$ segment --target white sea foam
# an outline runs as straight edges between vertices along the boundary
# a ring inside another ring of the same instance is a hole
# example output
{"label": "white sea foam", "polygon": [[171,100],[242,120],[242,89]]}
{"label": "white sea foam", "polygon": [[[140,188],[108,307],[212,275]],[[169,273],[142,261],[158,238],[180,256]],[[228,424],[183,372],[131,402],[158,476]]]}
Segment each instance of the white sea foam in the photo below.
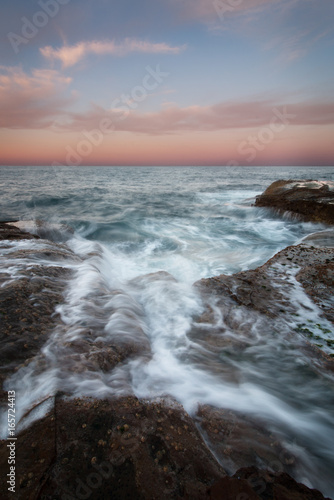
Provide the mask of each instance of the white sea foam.
{"label": "white sea foam", "polygon": [[[262,318],[245,315],[240,309],[235,311],[235,320],[244,330],[248,330],[247,336],[228,330],[218,309],[217,323],[213,326],[209,325],[203,326],[203,330],[220,329],[225,338],[237,338],[246,343],[247,347],[239,359],[224,358],[224,349],[220,359],[222,370],[213,372],[206,359],[207,349],[188,336],[193,324],[193,317],[201,312],[203,306],[197,293],[186,281],[178,281],[166,273],[135,275],[140,271],[149,271],[146,262],[141,268],[127,256],[113,255],[111,251],[99,244],[79,239],[72,242],[72,246],[81,257],[85,257],[82,263],[76,265],[76,275],[68,290],[65,303],[57,308],[66,327],[57,329],[42,350],[41,357],[22,369],[5,384],[9,387],[18,386],[18,396],[22,410],[17,413],[19,418],[36,403],[61,390],[78,395],[102,396],[129,392],[130,388],[140,397],[156,397],[162,394],[171,394],[190,412],[195,411],[198,403],[205,403],[261,415],[274,421],[280,421],[300,430],[302,418],[287,404],[268,390],[268,378],[272,384],[270,372],[270,360],[280,352],[284,355],[284,346],[288,352],[281,360],[285,363],[294,363],[283,339],[275,340],[266,334],[267,325]],[[106,344],[114,337],[117,341],[131,339],[135,342],[143,342],[144,337],[149,339],[152,356],[150,360],[140,358],[127,361],[111,373],[103,373],[90,365],[87,358],[68,345],[72,342],[81,341],[85,331],[90,328],[95,330],[94,342],[102,342]],[[304,309],[306,304],[308,317],[314,322],[319,321],[319,311],[306,296],[298,284],[294,283],[292,298]],[[235,374],[234,384],[223,377],[226,363]],[[255,383],[246,380],[253,377]],[[292,273],[287,279],[294,279]]]}

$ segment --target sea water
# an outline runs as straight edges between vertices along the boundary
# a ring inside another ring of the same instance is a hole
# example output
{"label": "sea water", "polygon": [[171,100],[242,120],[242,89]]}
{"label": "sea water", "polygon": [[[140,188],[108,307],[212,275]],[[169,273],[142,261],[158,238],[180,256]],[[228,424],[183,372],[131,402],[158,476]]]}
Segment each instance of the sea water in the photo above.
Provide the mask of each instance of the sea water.
{"label": "sea water", "polygon": [[[36,358],[6,381],[5,388],[17,391],[18,418],[60,389],[74,396],[110,397],[131,393],[143,398],[153,398],[170,395],[182,404],[189,413],[195,415],[199,404],[208,404],[237,411],[262,420],[303,463],[297,479],[328,494],[333,494],[332,473],[334,469],[334,396],[332,375],[314,366],[301,347],[302,340],[298,335],[292,336],[289,321],[271,321],[251,311],[240,310],[235,320],[244,329],[236,331],[226,325],[221,311],[216,309],[215,331],[220,328],[222,335],[244,343],[242,353],[223,347],[213,349],[191,333],[205,305],[193,284],[199,279],[256,268],[286,246],[296,244],[310,233],[326,229],[326,225],[303,222],[288,214],[278,214],[273,210],[253,206],[254,200],[271,182],[280,179],[305,179],[334,180],[334,168],[242,167],[0,167],[1,220],[44,221],[51,225],[65,224],[73,228],[74,234],[66,234],[66,243],[81,261],[67,264],[75,273],[68,283],[63,302],[57,309],[66,328],[57,328],[50,336]],[[89,328],[96,333],[93,342],[106,347],[116,339],[148,346],[149,355],[138,355],[107,372],[96,369],[89,358],[78,354],[74,346]],[[2,270],[8,274],[8,279],[20,279],[20,269],[33,264],[26,259],[10,259],[11,249],[30,248],[41,243],[28,240],[0,246]],[[307,299],[301,288],[294,287],[295,300],[301,303]],[[310,306],[313,321],[325,321],[316,307]],[[46,405],[40,412],[32,412],[35,419],[48,409]],[[214,326],[201,324],[204,333]],[[65,265],[61,263],[41,262],[45,265]],[[37,361],[43,358],[43,370]]]}

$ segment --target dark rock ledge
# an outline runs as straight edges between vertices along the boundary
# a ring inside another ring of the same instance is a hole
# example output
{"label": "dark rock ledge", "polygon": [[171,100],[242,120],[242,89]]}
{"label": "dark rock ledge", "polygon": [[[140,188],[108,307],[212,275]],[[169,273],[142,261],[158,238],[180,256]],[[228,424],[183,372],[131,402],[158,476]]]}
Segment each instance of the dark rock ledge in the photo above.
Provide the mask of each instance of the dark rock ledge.
{"label": "dark rock ledge", "polygon": [[15,226],[10,222],[0,222],[0,240],[15,240],[36,239],[40,238],[36,235],[31,234],[24,232],[20,229]]}
{"label": "dark rock ledge", "polygon": [[302,217],[303,219],[316,222],[322,222],[330,224],[334,224],[334,182],[330,181],[300,180],[278,180],[273,183],[260,195],[256,199],[255,206],[271,207],[284,212],[290,211]]}
{"label": "dark rock ledge", "polygon": [[[120,499],[153,500],[185,499],[268,500],[320,500],[324,498],[320,491],[310,489],[291,478],[287,473],[254,467],[254,453],[262,456],[265,464],[267,445],[273,437],[265,435],[257,423],[247,422],[232,412],[202,406],[193,421],[180,405],[168,398],[157,401],[142,401],[132,396],[112,400],[68,399],[60,392],[53,397],[52,411],[16,436],[16,494],[8,493],[8,449],[6,440],[0,444],[0,498],[14,498],[28,500]],[[37,354],[50,332],[61,320],[53,314],[56,304],[62,300],[66,283],[72,272],[62,267],[46,267],[37,265],[21,272],[20,280],[8,282],[6,274],[1,275],[2,283],[0,298],[1,304],[0,348],[2,375],[0,382]],[[232,277],[220,277],[204,280],[199,285],[205,297],[214,294],[221,297],[221,308],[225,300],[255,309],[272,319],[280,314],[279,307],[288,307],[278,290],[267,291],[269,274],[265,286],[261,283],[268,270],[278,259],[281,263],[298,264],[308,256],[307,263],[299,273],[299,279],[309,296],[320,305],[325,302],[324,313],[331,321],[334,314],[325,300],[333,285],[329,277],[333,270],[333,252],[327,248],[315,250],[305,245],[296,250],[292,247],[257,270],[241,273]],[[50,249],[34,249],[43,253],[43,257],[75,262],[77,258],[66,246],[50,242]],[[39,238],[2,223],[0,227],[0,239],[4,241]],[[210,306],[198,322],[211,322],[213,314]],[[218,458],[229,448],[229,461],[226,468]],[[251,436],[257,444],[252,453],[246,448]],[[32,296],[40,305],[37,316],[30,300]],[[1,399],[5,406],[8,394],[2,390]],[[320,353],[321,362],[331,362],[330,358]],[[19,250],[12,258],[20,258],[25,250]],[[240,448],[232,449],[233,445],[240,446],[240,435],[245,437]],[[274,447],[271,452],[273,456],[283,451]],[[205,430],[206,443],[200,433],[198,429]],[[134,354],[130,347],[123,356]],[[229,462],[236,471],[230,473]],[[315,266],[319,266],[319,273],[314,273]],[[269,465],[272,457],[267,457]]]}
{"label": "dark rock ledge", "polygon": [[[278,474],[252,467],[241,468],[230,478],[212,456],[191,419],[181,407],[175,404],[171,406],[166,402],[146,402],[130,397],[114,400],[103,400],[77,399],[64,402],[60,396],[56,397],[53,411],[20,434],[17,441],[17,476],[19,480],[17,498],[67,500],[87,498],[100,499],[168,500],[172,498],[178,499],[247,500],[273,499],[320,500],[324,498],[321,493],[298,483],[285,473]],[[0,450],[0,466],[3,474],[7,468],[8,449],[3,445]],[[0,490],[1,498],[9,498],[3,483]]]}

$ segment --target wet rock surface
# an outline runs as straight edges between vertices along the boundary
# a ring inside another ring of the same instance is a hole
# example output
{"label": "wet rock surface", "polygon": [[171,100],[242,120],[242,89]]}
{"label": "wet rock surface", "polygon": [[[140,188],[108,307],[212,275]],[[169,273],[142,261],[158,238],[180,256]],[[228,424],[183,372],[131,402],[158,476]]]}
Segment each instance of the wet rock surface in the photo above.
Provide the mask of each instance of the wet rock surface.
{"label": "wet rock surface", "polygon": [[206,441],[224,469],[225,469],[231,477],[239,468],[246,467],[252,464],[260,469],[270,470],[277,472],[286,472],[294,476],[297,458],[281,444],[279,437],[266,429],[266,425],[261,421],[261,417],[256,419],[231,410],[219,409],[208,405],[204,405],[199,407],[195,420],[201,429]]}
{"label": "wet rock surface", "polygon": [[[56,306],[64,301],[63,294],[67,283],[73,272],[68,268],[55,265],[55,261],[75,262],[79,259],[67,248],[57,244],[46,242],[34,236],[6,224],[1,224],[1,238],[4,243],[1,247],[2,253],[0,260],[1,267],[0,274],[0,384],[11,374],[30,361],[40,350],[45,343],[51,331],[60,322],[59,316],[55,311]],[[22,248],[9,244],[13,241],[36,240],[36,245],[29,248]],[[6,239],[9,245],[4,244]],[[43,264],[39,264],[42,258]]]}
{"label": "wet rock surface", "polygon": [[[156,500],[173,498],[196,499],[228,499],[244,498],[265,499],[296,498],[323,499],[322,494],[297,483],[286,474],[274,474],[254,467],[239,470],[231,479],[213,457],[199,434],[193,421],[181,406],[172,401],[141,401],[133,397],[110,400],[77,399],[68,401],[59,394],[54,399],[54,408],[48,415],[20,433],[17,442],[17,476],[19,480],[15,497],[21,499],[52,499],[57,500],[85,498],[102,499],[145,499]],[[0,451],[0,470],[5,471],[7,463],[7,449],[3,442]],[[7,498],[6,484],[3,479],[0,485],[1,498]]]}
{"label": "wet rock surface", "polygon": [[70,276],[70,272],[65,269],[56,267],[47,269],[40,267],[27,271],[27,275],[19,280],[6,283],[2,277],[3,285],[0,289],[0,314],[1,318],[0,331],[0,378],[1,382],[11,373],[27,362],[40,351],[50,332],[59,322],[59,316],[55,312],[55,307],[62,302],[66,281]]}
{"label": "wet rock surface", "polygon": [[[216,297],[216,307],[222,312],[226,324],[241,332],[245,330],[242,324],[238,325],[236,314],[232,314],[239,306],[241,311],[247,308],[250,314],[254,311],[259,312],[264,319],[284,319],[295,317],[296,321],[295,328],[291,327],[292,332],[296,330],[310,340],[313,338],[318,341],[313,347],[332,347],[331,336],[325,335],[331,332],[321,325],[313,324],[310,319],[307,326],[302,316],[307,316],[307,309],[311,308],[301,300],[298,295],[300,282],[303,291],[307,294],[311,301],[319,307],[320,314],[329,322],[332,331],[334,318],[334,282],[333,278],[334,268],[334,249],[330,247],[318,248],[304,244],[290,246],[278,253],[264,265],[256,269],[237,273],[231,276],[223,275],[201,280],[195,284],[200,290],[207,305],[205,312],[197,319],[198,323],[214,323],[217,319],[208,301],[212,295]],[[331,351],[325,350],[327,354],[319,351],[318,356],[324,356],[324,360],[332,365],[334,360]]]}
{"label": "wet rock surface", "polygon": [[306,220],[334,224],[334,182],[328,181],[317,181],[309,180],[305,181],[297,180],[279,180],[271,184],[261,195],[257,196],[255,206],[270,207],[284,211],[290,211],[299,215]]}
{"label": "wet rock surface", "polygon": [[[238,498],[243,498],[248,499],[254,498],[280,500],[321,500],[324,496],[316,490],[308,488],[304,485],[295,481],[286,473],[272,474],[267,471],[251,467],[239,469],[233,477],[234,480],[238,480],[238,482],[234,481],[233,486],[231,485],[234,489],[231,498],[237,498],[239,497],[234,497],[234,492],[241,492],[240,482],[244,483],[246,481],[248,485],[252,487],[253,493],[246,497],[244,493]],[[221,488],[218,491],[219,482],[215,487],[220,494],[224,496],[224,490]],[[223,496],[211,498],[224,498]],[[255,492],[257,496],[252,496]]]}
{"label": "wet rock surface", "polygon": [[[36,238],[30,238],[28,233],[21,233],[19,228],[20,239],[16,240],[12,239],[12,227],[7,224],[3,224],[2,254],[0,258],[0,377],[2,396],[6,398],[6,393],[3,389],[3,382],[11,375],[34,361],[38,370],[47,369],[48,360],[44,355],[42,348],[54,349],[61,361],[64,383],[67,376],[89,371],[107,373],[120,363],[132,357],[150,356],[150,344],[137,319],[125,311],[123,321],[123,328],[130,331],[128,336],[125,330],[122,335],[110,335],[107,342],[103,340],[103,330],[109,319],[115,311],[113,306],[107,304],[110,299],[122,300],[122,293],[116,290],[110,291],[100,283],[96,283],[96,290],[85,299],[84,310],[92,320],[92,324],[78,316],[77,323],[72,324],[63,322],[57,307],[66,303],[69,283],[75,274],[75,266],[82,261],[67,245]],[[21,246],[14,243],[27,240],[27,245]],[[34,240],[34,244],[30,246],[29,239]]]}
{"label": "wet rock surface", "polygon": [[325,230],[319,232],[313,233],[307,236],[302,240],[303,242],[304,243],[312,245],[316,247],[334,247],[334,231],[332,230]]}
{"label": "wet rock surface", "polygon": [[32,239],[36,239],[40,238],[36,235],[31,234],[23,232],[18,228],[14,226],[10,223],[2,222],[0,222],[0,240],[13,240]]}
{"label": "wet rock surface", "polygon": [[64,224],[56,223],[47,223],[44,221],[36,219],[38,220],[9,222],[7,225],[17,228],[23,232],[28,234],[58,242],[66,241],[74,232],[74,230],[68,226]]}
{"label": "wet rock surface", "polygon": [[[19,498],[38,498],[45,499],[80,498],[84,495],[100,498],[166,499],[173,498],[204,498],[208,487],[225,473],[213,458],[201,439],[199,434],[191,419],[182,408],[174,402],[142,402],[133,397],[101,401],[86,399],[66,401],[60,396],[55,398],[54,409],[50,414],[21,433],[18,438],[18,456]],[[1,469],[5,469],[6,451],[3,447],[0,457]]]}
{"label": "wet rock surface", "polygon": [[297,280],[302,284],[305,291],[311,298],[322,310],[327,319],[334,324],[334,304],[333,300],[334,268],[334,264],[333,253],[332,256],[326,252],[321,260],[321,261],[316,262],[312,265],[305,266],[300,270],[296,276]]}
{"label": "wet rock surface", "polygon": [[[334,251],[332,247],[314,247],[311,236],[306,243],[289,247],[281,251],[261,267],[229,276],[223,275],[201,280],[195,284],[201,292],[206,308],[196,320],[196,325],[189,335],[212,355],[211,366],[221,373],[225,370],[225,379],[233,384],[241,381],[237,366],[247,362],[256,351],[253,367],[261,363],[261,348],[252,329],[253,324],[261,325],[261,330],[266,333],[267,341],[278,347],[284,345],[284,338],[292,338],[301,348],[300,352],[291,350],[292,359],[304,353],[305,368],[311,380],[318,368],[330,372],[334,372],[333,341],[334,281],[333,277]],[[236,476],[237,469],[253,465],[259,467],[255,477],[259,481],[259,471],[281,472],[281,479],[288,479],[287,472],[296,478],[300,459],[284,447],[284,441],[261,422],[261,416],[254,418],[234,411],[205,406],[199,408],[196,421],[206,442],[228,474]],[[308,493],[301,488],[297,493],[289,492],[288,480],[285,485],[281,484],[276,487],[262,485],[264,498],[308,498]],[[272,370],[279,369],[279,361],[274,357],[272,361]],[[223,352],[225,369],[218,360]],[[221,495],[227,486],[222,483]],[[319,321],[314,319],[315,310]],[[252,346],[257,346],[255,351]]]}

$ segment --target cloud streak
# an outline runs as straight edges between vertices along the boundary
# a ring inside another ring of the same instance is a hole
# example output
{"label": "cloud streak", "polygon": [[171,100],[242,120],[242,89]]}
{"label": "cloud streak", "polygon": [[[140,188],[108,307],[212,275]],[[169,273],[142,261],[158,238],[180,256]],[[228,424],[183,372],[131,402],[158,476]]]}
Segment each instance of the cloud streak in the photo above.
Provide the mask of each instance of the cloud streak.
{"label": "cloud streak", "polygon": [[0,127],[12,129],[15,128],[39,129],[51,126],[55,118],[59,116],[74,99],[62,97],[62,94],[71,82],[71,78],[65,77],[54,70],[33,70],[30,75],[26,74],[20,67],[10,67],[0,66]]}
{"label": "cloud streak", "polygon": [[55,48],[48,46],[40,49],[41,54],[46,58],[50,60],[60,60],[64,68],[73,66],[90,54],[101,55],[111,55],[121,57],[131,53],[171,54],[178,54],[186,48],[186,46],[171,46],[165,43],[156,43],[128,38],[126,38],[123,42],[119,43],[110,40],[102,41],[84,41],[72,46],[66,45],[60,48]]}
{"label": "cloud streak", "polygon": [[0,127],[10,129],[36,129],[47,128],[61,132],[79,132],[96,128],[102,119],[108,117],[115,126],[115,130],[154,136],[178,134],[185,132],[210,132],[232,129],[258,129],[268,124],[273,116],[273,109],[285,110],[296,117],[291,122],[291,126],[326,126],[334,124],[334,101],[311,101],[285,104],[284,99],[262,99],[239,102],[235,101],[221,102],[207,106],[196,105],[185,107],[180,107],[174,104],[167,106],[156,112],[141,112],[129,109],[126,114],[116,107],[110,110],[94,104],[85,112],[71,112],[68,108],[74,101],[73,95],[69,97],[65,94],[72,80],[55,70],[34,70],[28,75],[19,67],[10,67],[0,66]]}
{"label": "cloud streak", "polygon": [[134,111],[129,112],[127,117],[120,119],[120,114],[115,110],[107,110],[95,105],[86,113],[71,113],[69,123],[60,126],[60,130],[80,132],[85,129],[95,129],[103,118],[109,117],[115,126],[115,130],[151,135],[167,135],[193,131],[203,132],[210,131],[218,131],[232,129],[258,129],[269,124],[274,114],[272,110],[277,109],[295,116],[290,124],[299,126],[310,125],[334,125],[334,102],[327,102],[317,103],[311,102],[287,104],[280,104],[275,101],[265,100],[259,101],[220,103],[209,106],[191,106],[184,108],[173,106],[154,113],[141,113]]}

